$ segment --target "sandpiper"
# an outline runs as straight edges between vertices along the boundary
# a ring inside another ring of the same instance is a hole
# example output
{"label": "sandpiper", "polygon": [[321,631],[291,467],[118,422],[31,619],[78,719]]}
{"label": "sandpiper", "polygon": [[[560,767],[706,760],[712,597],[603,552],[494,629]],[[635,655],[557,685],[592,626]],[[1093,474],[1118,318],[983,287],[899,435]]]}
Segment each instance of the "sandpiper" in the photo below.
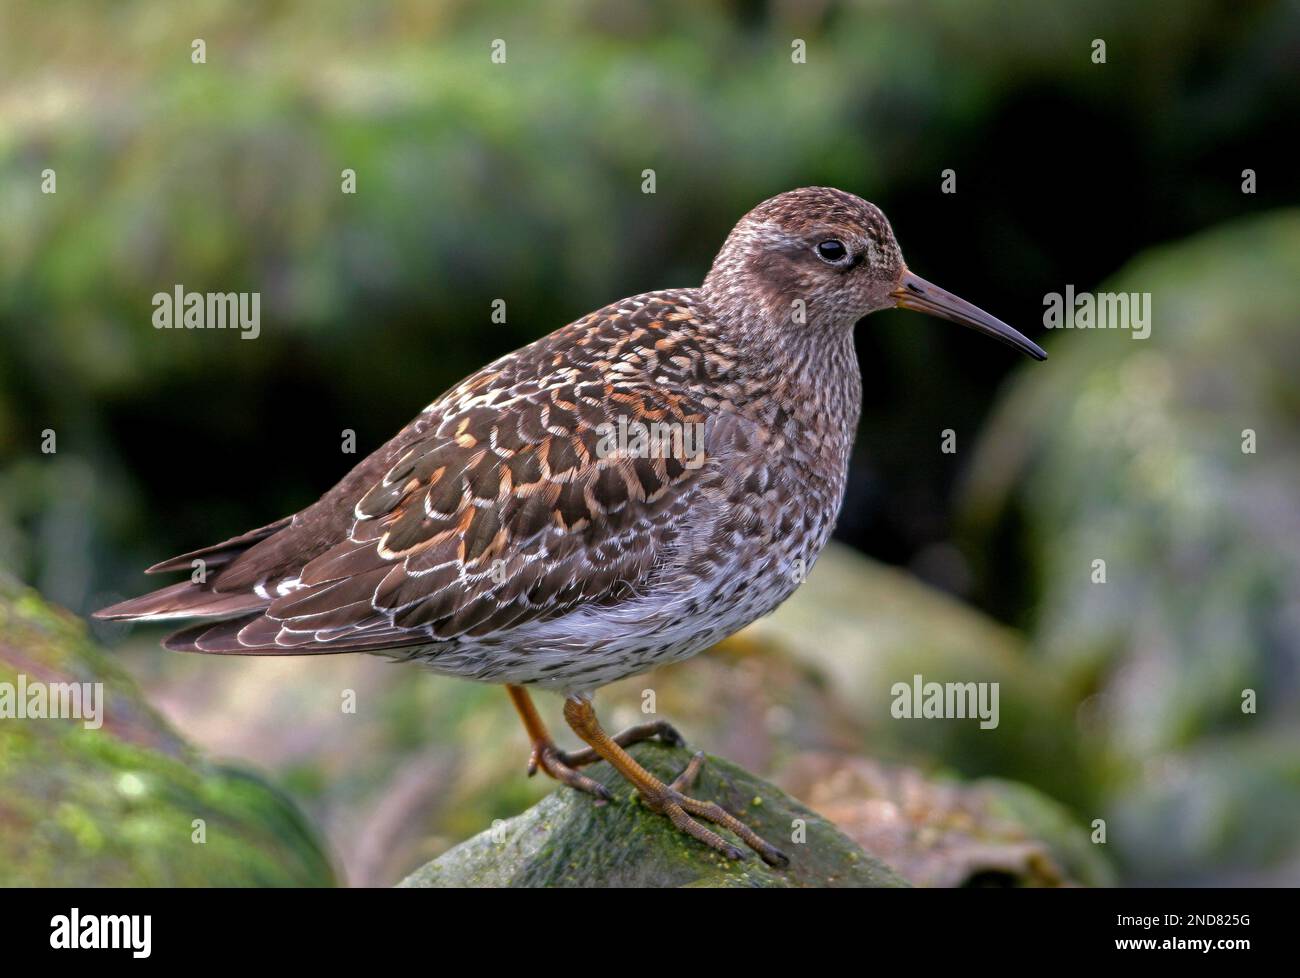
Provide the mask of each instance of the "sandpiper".
{"label": "sandpiper", "polygon": [[[604,684],[694,655],[782,604],[827,542],[842,500],[862,398],[852,333],[858,319],[891,306],[925,311],[976,329],[1041,360],[1046,353],[1010,326],[908,271],[885,215],[872,204],[838,189],[804,187],[755,206],[730,232],[701,287],[651,292],[617,301],[491,363],[436,400],[313,505],[274,523],[151,567],[149,573],[189,570],[202,560],[207,579],[186,581],[104,609],[96,617],[128,620],[205,619],[166,638],[167,648],[201,653],[275,655],[368,652],[422,663],[439,673],[506,685],[532,743],[530,769],[610,801],[609,790],[577,769],[602,757],[635,786],[646,804],[692,837],[734,859],[744,852],[704,823],[728,830],[774,866],[787,857],[719,805],[687,795],[703,760],[701,753],[668,785],[647,772],[624,748],[650,737],[681,744],[671,725],[655,720],[610,737],[597,722],[591,695]],[[563,717],[588,748],[572,753],[558,749],[530,700],[529,686],[546,687],[564,696]],[[691,453],[647,449],[656,439],[609,438],[636,426],[700,433]]]}

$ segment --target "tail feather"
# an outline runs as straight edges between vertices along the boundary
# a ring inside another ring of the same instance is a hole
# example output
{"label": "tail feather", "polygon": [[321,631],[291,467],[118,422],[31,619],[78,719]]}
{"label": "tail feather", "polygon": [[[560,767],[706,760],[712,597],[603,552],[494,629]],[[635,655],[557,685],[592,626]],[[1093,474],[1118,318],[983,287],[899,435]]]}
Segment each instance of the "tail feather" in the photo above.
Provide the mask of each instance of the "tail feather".
{"label": "tail feather", "polygon": [[208,568],[220,567],[231,562],[255,544],[271,536],[288,525],[293,518],[290,516],[232,538],[228,540],[162,561],[147,569],[145,573],[154,574],[192,569],[193,560],[202,559]]}
{"label": "tail feather", "polygon": [[121,602],[95,612],[93,618],[114,620],[164,620],[176,618],[225,618],[265,609],[271,602],[251,588],[218,590],[220,570],[256,545],[288,526],[293,517],[285,518],[216,544],[160,562],[146,570],[149,574],[191,570],[194,561],[202,560],[209,576],[205,583],[183,582],[156,590],[142,596]]}
{"label": "tail feather", "polygon": [[258,557],[259,548],[276,547],[271,538],[291,524],[292,516],[215,545],[172,558],[150,567],[148,573],[190,570],[194,560],[203,560],[207,573],[205,583],[181,582],[94,612],[95,619],[153,621],[187,618],[208,619],[188,626],[167,637],[162,644],[170,650],[229,655],[309,655],[380,650],[427,644],[429,639],[404,629],[372,630],[340,629],[326,641],[320,641],[321,631],[285,633],[279,620],[265,617],[285,576],[301,568],[277,554],[263,555],[247,566],[237,563],[242,556]]}
{"label": "tail feather", "polygon": [[109,606],[94,613],[94,618],[114,620],[163,620],[173,618],[206,617],[227,617],[265,608],[271,602],[252,592],[227,594],[211,591],[208,586],[186,581],[173,585]]}

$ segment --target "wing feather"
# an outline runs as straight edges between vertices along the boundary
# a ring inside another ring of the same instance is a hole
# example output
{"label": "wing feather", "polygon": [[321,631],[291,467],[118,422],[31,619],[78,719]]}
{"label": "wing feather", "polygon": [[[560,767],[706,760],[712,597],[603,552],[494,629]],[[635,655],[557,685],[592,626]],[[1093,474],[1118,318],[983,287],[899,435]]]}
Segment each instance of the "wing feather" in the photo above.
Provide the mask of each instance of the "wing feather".
{"label": "wing feather", "polygon": [[306,511],[233,541],[243,549],[208,548],[225,562],[210,586],[213,595],[264,595],[259,611],[224,622],[194,626],[168,639],[168,647],[213,653],[309,653],[394,648],[492,636],[529,622],[562,616],[585,604],[613,605],[652,587],[655,574],[673,552],[684,512],[718,498],[719,469],[690,459],[608,445],[610,434],[652,424],[705,426],[713,407],[687,390],[699,366],[681,355],[681,341],[665,342],[687,316],[669,293],[601,311],[491,365],[452,390]]}

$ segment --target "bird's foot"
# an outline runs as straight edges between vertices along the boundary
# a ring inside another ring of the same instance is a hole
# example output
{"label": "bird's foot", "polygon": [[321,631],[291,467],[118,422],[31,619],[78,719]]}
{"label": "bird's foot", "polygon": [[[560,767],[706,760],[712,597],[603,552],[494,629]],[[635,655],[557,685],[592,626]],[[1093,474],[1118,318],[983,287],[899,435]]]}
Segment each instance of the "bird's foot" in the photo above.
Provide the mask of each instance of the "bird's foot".
{"label": "bird's foot", "polygon": [[531,754],[527,771],[529,777],[534,776],[539,769],[545,772],[549,777],[576,789],[592,795],[602,802],[613,801],[613,794],[603,784],[577,771],[565,752],[560,750],[553,742],[544,742],[535,745]]}
{"label": "bird's foot", "polygon": [[[612,800],[612,794],[604,785],[580,773],[575,769],[602,760],[591,747],[572,752],[561,751],[553,742],[547,740],[534,745],[527,771],[530,778],[540,769],[554,779],[605,801]],[[655,737],[671,746],[684,746],[684,741],[679,732],[666,721],[656,720],[632,726],[611,738],[623,748]]]}
{"label": "bird's foot", "polygon": [[[685,746],[685,740],[671,724],[662,720],[655,720],[629,727],[611,737],[614,743],[623,748],[655,738],[668,746],[679,747]],[[603,758],[592,748],[588,747],[572,752],[560,752],[560,760],[569,767],[578,767],[597,762]]]}
{"label": "bird's foot", "polygon": [[643,801],[653,811],[666,816],[676,828],[729,858],[738,860],[744,858],[744,852],[695,819],[700,819],[726,829],[738,837],[770,866],[785,867],[789,861],[785,854],[762,838],[747,825],[714,802],[699,801],[686,795],[696,780],[705,760],[704,752],[697,752],[682,772],[669,784],[656,783],[637,786]]}
{"label": "bird's foot", "polygon": [[607,761],[634,786],[649,810],[667,817],[677,829],[729,858],[742,859],[745,853],[703,823],[712,823],[733,833],[770,865],[777,867],[788,865],[788,857],[719,805],[694,799],[684,793],[691,788],[704,764],[704,755],[698,752],[679,775],[668,784],[661,782],[624,750],[626,742],[654,735],[680,745],[681,738],[671,726],[663,723],[641,725],[612,738],[602,730],[589,696],[571,695],[565,700],[564,713],[566,721],[574,732],[591,747],[593,752]]}

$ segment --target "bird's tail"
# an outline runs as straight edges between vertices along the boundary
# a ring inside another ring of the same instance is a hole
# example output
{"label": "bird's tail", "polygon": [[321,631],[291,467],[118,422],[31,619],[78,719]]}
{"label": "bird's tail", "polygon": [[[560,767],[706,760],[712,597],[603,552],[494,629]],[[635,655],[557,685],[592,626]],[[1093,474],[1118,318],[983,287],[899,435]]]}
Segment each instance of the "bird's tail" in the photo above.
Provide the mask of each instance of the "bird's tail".
{"label": "bird's tail", "polygon": [[157,621],[182,618],[207,618],[237,615],[266,607],[270,601],[252,592],[224,594],[213,591],[206,585],[187,581],[156,590],[139,597],[126,600],[94,612],[93,617],[106,620]]}
{"label": "bird's tail", "polygon": [[110,606],[95,612],[92,616],[98,619],[147,621],[197,617],[207,618],[236,616],[266,607],[270,601],[252,589],[224,592],[215,589],[220,570],[251,548],[288,526],[288,517],[217,544],[175,557],[152,566],[145,572],[151,574],[192,570],[197,560],[202,562],[203,580],[182,582]]}

